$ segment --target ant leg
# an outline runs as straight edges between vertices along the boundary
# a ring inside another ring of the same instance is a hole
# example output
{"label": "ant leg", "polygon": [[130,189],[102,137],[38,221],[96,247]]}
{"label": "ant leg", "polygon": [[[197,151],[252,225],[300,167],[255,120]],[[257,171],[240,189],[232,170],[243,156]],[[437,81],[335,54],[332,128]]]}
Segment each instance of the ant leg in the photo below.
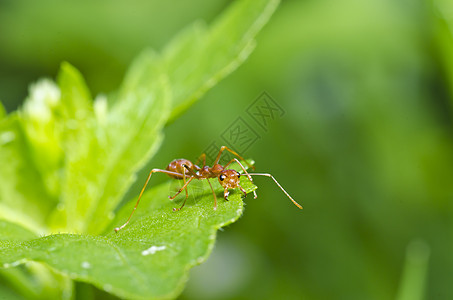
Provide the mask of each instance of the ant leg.
{"label": "ant leg", "polygon": [[199,164],[198,163],[201,159],[203,162],[203,167],[206,166],[206,154],[204,153],[200,155],[197,160],[195,164]]}
{"label": "ant leg", "polygon": [[186,183],[186,177],[187,177],[185,172],[187,171],[184,168],[183,175],[183,179],[184,183],[182,187],[178,190],[174,196],[169,196],[170,201],[171,200],[173,200],[185,189],[186,189],[186,193],[187,195],[187,190],[186,188],[188,184],[192,181],[194,177],[192,175]]}
{"label": "ant leg", "polygon": [[208,181],[208,182],[212,191],[214,199],[214,210],[218,209],[217,208],[217,199],[213,188],[208,178],[205,179]]}
{"label": "ant leg", "polygon": [[243,187],[238,184],[238,186],[242,193],[243,192],[244,193],[244,197],[247,196],[247,192],[243,189]]}
{"label": "ant leg", "polygon": [[129,222],[133,214],[137,208],[141,198],[150,179],[153,173],[158,173],[156,172],[164,173],[171,176],[181,176],[181,174],[179,173],[166,170],[158,169],[153,169],[149,174],[147,179],[140,193],[137,201],[127,221],[121,226],[114,229],[115,231],[116,232],[117,232],[125,227]]}
{"label": "ant leg", "polygon": [[186,176],[185,172],[185,168],[184,170],[183,177],[184,183],[183,187],[181,187],[177,193],[172,197],[168,197],[172,200],[178,195],[183,191],[181,190],[185,190],[186,196],[184,201],[180,208],[173,208],[173,211],[177,211],[181,210],[184,206],[188,197],[188,193],[187,188],[188,184],[192,181],[194,177],[190,177],[188,181],[186,183],[185,178]]}
{"label": "ant leg", "polygon": [[[252,178],[241,163],[235,158],[234,158],[227,164],[226,164],[224,168],[225,168],[229,165],[234,161],[239,164],[240,168],[241,167],[245,174],[253,184],[253,180]],[[253,193],[254,195],[254,199],[258,198],[257,197],[256,191],[254,189]]]}
{"label": "ant leg", "polygon": [[189,183],[194,179],[194,177],[190,177],[188,181],[182,186],[174,196],[169,196],[170,201],[171,200],[173,200],[185,189],[186,191],[186,199],[188,195],[187,193],[187,189],[186,188]]}
{"label": "ant leg", "polygon": [[[226,150],[231,153],[237,157],[241,160],[245,161],[245,159],[236,152],[226,146],[221,146],[221,147],[215,161],[214,161],[213,165],[218,163],[220,159],[220,157],[223,151]],[[255,167],[251,165],[247,162],[246,162],[249,168],[255,170]]]}
{"label": "ant leg", "polygon": [[[188,193],[186,188],[186,196],[184,201],[182,205],[180,206],[182,207],[177,208],[173,208],[174,213],[175,212],[181,210],[184,206],[188,197]],[[192,180],[190,180],[186,183],[188,183]],[[190,178],[193,179],[193,178],[194,177]]]}
{"label": "ant leg", "polygon": [[230,201],[228,199],[229,193],[228,188],[225,188],[224,191],[224,198],[226,201]]}

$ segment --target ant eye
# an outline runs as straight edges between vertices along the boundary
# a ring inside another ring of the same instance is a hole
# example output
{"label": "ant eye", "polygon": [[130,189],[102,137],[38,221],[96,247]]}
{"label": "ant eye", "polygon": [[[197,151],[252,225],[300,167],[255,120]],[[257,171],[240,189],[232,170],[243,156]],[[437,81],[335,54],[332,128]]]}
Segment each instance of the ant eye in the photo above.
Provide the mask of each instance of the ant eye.
{"label": "ant eye", "polygon": [[222,182],[224,180],[226,176],[222,174],[222,176],[221,174],[219,178]]}
{"label": "ant eye", "polygon": [[238,174],[238,178],[240,178],[241,174]]}

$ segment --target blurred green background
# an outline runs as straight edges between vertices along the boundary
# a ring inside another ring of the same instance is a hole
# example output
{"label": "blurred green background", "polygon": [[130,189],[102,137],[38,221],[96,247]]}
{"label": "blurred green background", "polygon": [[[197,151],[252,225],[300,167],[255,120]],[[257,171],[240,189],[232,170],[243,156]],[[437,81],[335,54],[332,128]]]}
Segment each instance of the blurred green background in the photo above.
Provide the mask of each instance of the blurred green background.
{"label": "blurred green background", "polygon": [[[239,221],[219,233],[216,248],[207,263],[193,269],[182,299],[453,299],[453,234],[452,175],[453,157],[451,100],[453,89],[453,1],[387,0],[296,1],[283,1],[274,16],[258,37],[256,50],[245,64],[209,92],[184,115],[166,128],[166,138],[159,153],[138,176],[144,178],[151,167],[163,168],[174,158],[194,159],[214,141],[220,146],[223,142],[221,135],[239,116],[261,136],[243,155],[256,161],[257,172],[271,172],[296,200],[304,206],[304,211],[297,210],[269,178],[256,178],[259,199],[247,196],[245,214]],[[229,1],[60,1],[24,1],[2,0],[0,4],[0,99],[10,112],[26,98],[28,84],[43,76],[54,77],[62,60],[69,61],[83,73],[94,95],[113,91],[119,84],[129,63],[146,46],[159,50],[180,30],[195,20],[202,19],[209,23],[228,6]],[[264,90],[286,113],[269,121],[265,131],[245,111]],[[136,196],[142,183],[139,178],[128,197]]]}

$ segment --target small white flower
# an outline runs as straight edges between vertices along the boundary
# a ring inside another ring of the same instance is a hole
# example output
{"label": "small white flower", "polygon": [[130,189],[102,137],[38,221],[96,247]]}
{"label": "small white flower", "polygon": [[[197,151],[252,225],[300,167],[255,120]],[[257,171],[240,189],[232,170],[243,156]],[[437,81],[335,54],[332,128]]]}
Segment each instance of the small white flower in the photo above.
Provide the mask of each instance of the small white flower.
{"label": "small white flower", "polygon": [[31,84],[29,88],[29,95],[25,102],[24,107],[24,113],[32,118],[33,118],[45,121],[49,121],[51,117],[51,109],[56,106],[59,102],[61,97],[61,93],[59,87],[52,80],[48,79],[40,79],[35,83]]}
{"label": "small white flower", "polygon": [[99,122],[101,123],[105,123],[107,118],[108,104],[106,95],[102,94],[98,94],[100,95],[97,95],[94,101],[94,109],[95,115]]}

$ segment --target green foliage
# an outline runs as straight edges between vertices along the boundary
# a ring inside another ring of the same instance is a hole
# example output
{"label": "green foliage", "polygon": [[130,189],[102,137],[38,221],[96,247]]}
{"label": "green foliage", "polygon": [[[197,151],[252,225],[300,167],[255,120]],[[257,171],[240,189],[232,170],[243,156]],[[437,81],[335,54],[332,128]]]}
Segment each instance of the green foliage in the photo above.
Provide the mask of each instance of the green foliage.
{"label": "green foliage", "polygon": [[[259,199],[247,201],[247,209],[240,223],[222,232],[208,261],[190,271],[190,278],[180,299],[453,299],[452,185],[453,179],[452,97],[453,83],[453,0],[394,1],[390,0],[283,1],[267,26],[258,36],[256,49],[234,75],[220,83],[182,116],[166,122],[165,137],[157,153],[139,175],[123,200],[133,203],[151,167],[163,168],[172,158],[195,158],[214,138],[219,145],[221,136],[236,117],[241,116],[261,137],[245,154],[257,160],[257,171],[271,172],[292,196],[305,206],[302,212],[293,206],[269,178],[256,178]],[[7,111],[13,111],[26,97],[26,86],[37,77],[54,74],[61,60],[71,61],[82,72],[93,95],[117,89],[133,55],[149,45],[159,51],[148,58],[179,57],[188,67],[192,56],[202,35],[213,32],[219,21],[211,22],[230,1],[156,1],[140,0],[114,1],[106,8],[105,1],[14,0],[0,3],[0,98]],[[46,219],[59,202],[59,172],[43,174],[42,164],[59,163],[61,152],[57,146],[28,152],[29,147],[2,143],[8,164],[1,164],[1,177],[9,179],[0,187],[2,219],[17,223],[35,233],[47,233],[50,222],[57,229],[58,222]],[[65,298],[54,296],[67,294],[86,299],[114,297],[88,283],[70,280],[56,284],[46,278],[61,281],[56,270],[48,274],[27,263],[0,271],[0,298],[34,299],[44,294],[41,287],[46,287],[48,299]],[[266,132],[244,111],[264,89],[285,111],[285,115],[268,120]],[[176,93],[194,94],[197,88],[181,83],[186,91],[169,89],[173,97],[169,114],[174,115]],[[172,44],[166,44],[178,30],[200,17],[214,26],[199,23],[187,27]],[[187,83],[199,75],[197,65],[192,76],[164,74],[170,87],[175,78],[186,78]],[[21,127],[9,115],[8,120],[17,125],[9,131],[18,133],[16,139],[24,139]],[[198,65],[204,67],[221,48],[219,44]],[[117,93],[108,95],[108,108],[121,99]],[[168,177],[157,173],[151,181],[150,188]],[[127,214],[123,218],[107,225],[105,233],[124,222]],[[7,132],[0,140],[6,143],[13,136]],[[181,44],[180,51],[169,51],[173,44]],[[229,22],[231,27],[254,20]],[[22,170],[23,178],[15,177],[17,167]],[[130,224],[142,221],[139,213]],[[48,128],[36,126],[37,134]],[[0,107],[0,120],[6,116]],[[46,181],[40,188],[34,183]],[[180,181],[171,181],[178,189]],[[196,189],[198,181],[188,186]],[[226,34],[221,42],[231,39]],[[188,208],[195,202],[189,198]],[[45,264],[37,263],[49,272]],[[25,169],[31,165],[35,171]]]}
{"label": "green foliage", "polygon": [[[232,194],[229,201],[220,200],[216,211],[213,210],[213,195],[207,184],[202,196],[177,213],[171,209],[179,204],[168,201],[169,183],[152,188],[142,199],[140,207],[131,224],[117,234],[113,232],[113,226],[122,224],[129,215],[135,203],[130,203],[120,210],[117,217],[104,235],[53,234],[35,240],[30,232],[20,229],[15,225],[4,222],[0,223],[1,228],[12,229],[10,234],[3,230],[0,239],[0,248],[2,255],[0,262],[5,268],[29,260],[43,262],[73,279],[92,283],[101,289],[126,298],[170,298],[179,295],[187,278],[187,269],[204,261],[212,250],[217,229],[237,220],[242,213],[243,205],[240,192]],[[255,188],[244,179],[244,183],[249,193]]]}
{"label": "green foliage", "polygon": [[169,75],[174,95],[172,118],[175,118],[221,79],[236,69],[249,55],[254,48],[255,42],[253,38],[268,20],[278,5],[278,1],[261,1],[237,1],[211,28],[207,28],[201,23],[195,23],[185,31],[164,50],[164,63]]}
{"label": "green foliage", "polygon": [[[120,209],[115,219],[115,213],[128,189],[135,180],[135,174],[158,150],[163,138],[162,129],[170,118],[176,118],[207,90],[232,71],[245,60],[253,48],[255,36],[274,11],[278,1],[237,1],[211,28],[204,28],[198,22],[176,38],[160,55],[148,50],[142,53],[133,63],[117,93],[109,96],[101,95],[93,98],[81,74],[68,63],[62,63],[57,83],[44,79],[31,86],[29,96],[20,110],[7,115],[0,109],[0,246],[1,252],[0,267],[7,268],[1,275],[29,286],[33,284],[33,275],[54,278],[42,282],[42,293],[27,294],[23,296],[35,298],[61,293],[71,298],[72,288],[69,278],[94,284],[101,289],[123,297],[144,298],[176,297],[180,293],[187,278],[188,269],[206,259],[212,249],[217,229],[234,221],[242,214],[243,204],[239,193],[233,193],[227,203],[220,194],[217,212],[213,210],[211,189],[206,185],[200,197],[175,214],[171,209],[175,204],[168,200],[169,189],[167,184],[151,188],[144,196],[140,207],[131,224],[118,234],[113,233],[112,229],[126,220],[134,201]],[[26,263],[16,275],[8,269]],[[248,192],[256,188],[245,180],[243,184]],[[45,287],[50,283],[57,286],[51,293]],[[221,191],[217,183],[213,183],[217,192]]]}

